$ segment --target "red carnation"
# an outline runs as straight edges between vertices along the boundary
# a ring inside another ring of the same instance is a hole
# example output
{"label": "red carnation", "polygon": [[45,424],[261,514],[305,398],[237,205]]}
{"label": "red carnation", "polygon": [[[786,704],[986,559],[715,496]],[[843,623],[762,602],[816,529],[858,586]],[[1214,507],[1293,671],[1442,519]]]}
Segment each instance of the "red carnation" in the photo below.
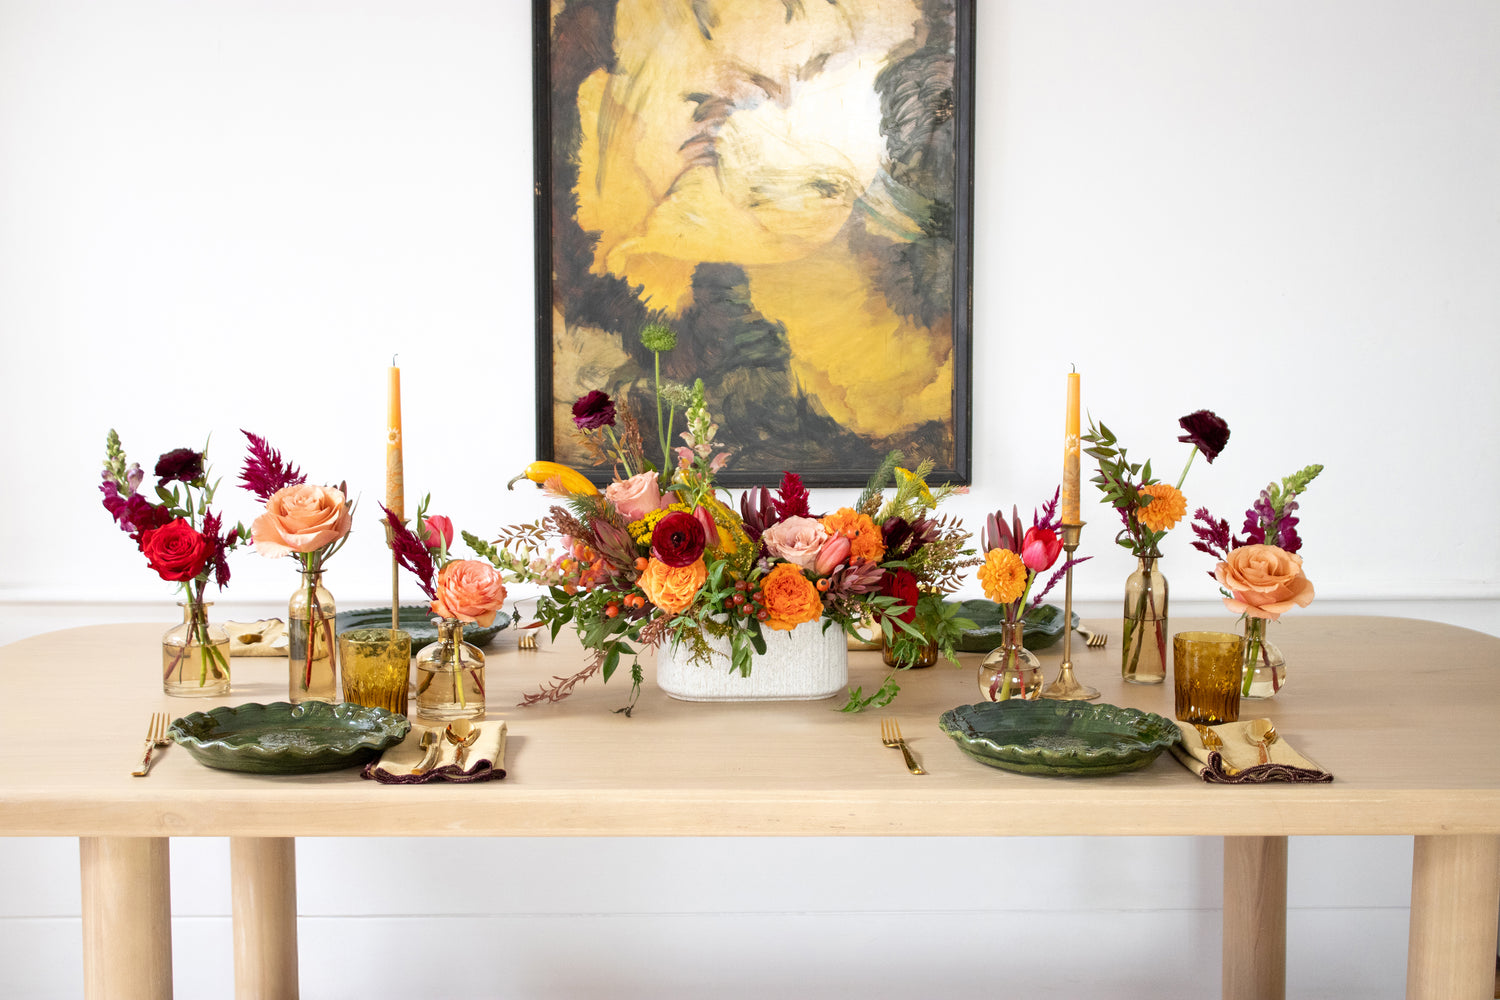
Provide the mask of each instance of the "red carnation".
{"label": "red carnation", "polygon": [[145,531],[141,537],[141,549],[151,567],[165,581],[184,582],[197,578],[213,555],[213,544],[185,518],[177,518],[163,526]]}
{"label": "red carnation", "polygon": [[651,551],[654,558],[670,567],[682,567],[690,565],[701,557],[706,547],[706,534],[702,524],[690,514],[674,510],[660,519],[654,529],[651,538]]}
{"label": "red carnation", "polygon": [[616,418],[616,410],[613,402],[607,394],[600,390],[593,390],[576,400],[572,407],[572,415],[576,426],[582,430],[591,430],[606,426],[613,426]]}

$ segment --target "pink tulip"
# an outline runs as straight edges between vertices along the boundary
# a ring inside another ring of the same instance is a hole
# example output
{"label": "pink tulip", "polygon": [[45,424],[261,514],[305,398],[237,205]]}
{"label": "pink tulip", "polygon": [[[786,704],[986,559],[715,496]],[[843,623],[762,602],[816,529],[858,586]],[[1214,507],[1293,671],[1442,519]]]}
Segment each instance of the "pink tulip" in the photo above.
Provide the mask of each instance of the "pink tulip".
{"label": "pink tulip", "polygon": [[1021,554],[1024,565],[1033,572],[1040,572],[1049,569],[1057,560],[1062,550],[1062,542],[1052,530],[1033,526],[1025,532]]}
{"label": "pink tulip", "polygon": [[420,539],[427,548],[434,550],[451,548],[454,538],[454,527],[450,518],[440,515],[433,515],[423,519],[420,524],[419,531]]}
{"label": "pink tulip", "polygon": [[827,575],[848,560],[851,550],[851,541],[849,537],[841,534],[830,535],[818,551],[814,564],[814,571],[819,575]]}
{"label": "pink tulip", "polygon": [[704,505],[698,505],[693,512],[693,517],[704,527],[706,541],[710,547],[716,547],[719,542],[719,531],[716,523],[712,515]]}

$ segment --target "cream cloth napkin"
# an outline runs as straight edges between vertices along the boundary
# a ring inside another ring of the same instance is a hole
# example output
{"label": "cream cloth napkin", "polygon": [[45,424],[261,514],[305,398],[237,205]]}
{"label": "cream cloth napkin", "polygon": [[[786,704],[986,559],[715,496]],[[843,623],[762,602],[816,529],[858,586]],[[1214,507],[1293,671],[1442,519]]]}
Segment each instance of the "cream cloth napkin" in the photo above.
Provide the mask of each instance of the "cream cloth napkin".
{"label": "cream cloth napkin", "polygon": [[474,743],[469,747],[463,771],[456,766],[457,747],[443,738],[443,727],[431,727],[438,733],[440,749],[433,767],[421,775],[411,773],[428,751],[418,744],[422,734],[428,728],[414,725],[401,743],[386,750],[380,758],[367,764],[361,771],[361,777],[386,783],[407,784],[435,781],[473,782],[504,778],[506,774],[503,764],[507,732],[506,721],[475,723],[478,735]]}
{"label": "cream cloth napkin", "polygon": [[245,623],[229,621],[223,625],[230,638],[230,656],[287,656],[289,641],[284,623],[278,618]]}
{"label": "cream cloth napkin", "polygon": [[1195,724],[1179,721],[1175,722],[1182,734],[1181,742],[1170,747],[1175,757],[1190,770],[1211,783],[1330,782],[1334,776],[1291,747],[1282,734],[1268,746],[1270,763],[1262,765],[1259,744],[1251,742],[1246,726],[1253,720],[1243,719],[1237,722],[1208,727],[1224,744],[1222,751],[1208,748]]}

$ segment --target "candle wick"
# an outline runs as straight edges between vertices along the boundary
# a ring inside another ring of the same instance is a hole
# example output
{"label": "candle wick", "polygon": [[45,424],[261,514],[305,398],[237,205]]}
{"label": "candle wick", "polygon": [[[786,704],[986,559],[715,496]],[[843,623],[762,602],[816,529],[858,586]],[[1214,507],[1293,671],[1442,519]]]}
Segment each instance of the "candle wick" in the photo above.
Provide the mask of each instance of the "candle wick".
{"label": "candle wick", "polygon": [[397,361],[398,355],[393,354],[391,365],[391,367],[397,367]]}

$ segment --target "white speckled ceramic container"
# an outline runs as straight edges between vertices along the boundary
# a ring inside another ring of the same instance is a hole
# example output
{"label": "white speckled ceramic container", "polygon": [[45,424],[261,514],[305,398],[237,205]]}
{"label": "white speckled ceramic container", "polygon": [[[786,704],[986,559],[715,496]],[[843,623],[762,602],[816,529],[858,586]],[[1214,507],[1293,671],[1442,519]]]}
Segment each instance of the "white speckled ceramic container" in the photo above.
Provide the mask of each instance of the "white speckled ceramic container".
{"label": "white speckled ceramic container", "polygon": [[791,631],[764,630],[767,652],[755,656],[750,676],[744,677],[731,668],[729,640],[706,637],[714,652],[708,662],[693,661],[689,648],[663,645],[657,656],[657,685],[672,698],[690,701],[741,701],[820,700],[842,693],[848,682],[848,651],[845,633],[836,623],[824,631],[822,620],[804,623]]}

